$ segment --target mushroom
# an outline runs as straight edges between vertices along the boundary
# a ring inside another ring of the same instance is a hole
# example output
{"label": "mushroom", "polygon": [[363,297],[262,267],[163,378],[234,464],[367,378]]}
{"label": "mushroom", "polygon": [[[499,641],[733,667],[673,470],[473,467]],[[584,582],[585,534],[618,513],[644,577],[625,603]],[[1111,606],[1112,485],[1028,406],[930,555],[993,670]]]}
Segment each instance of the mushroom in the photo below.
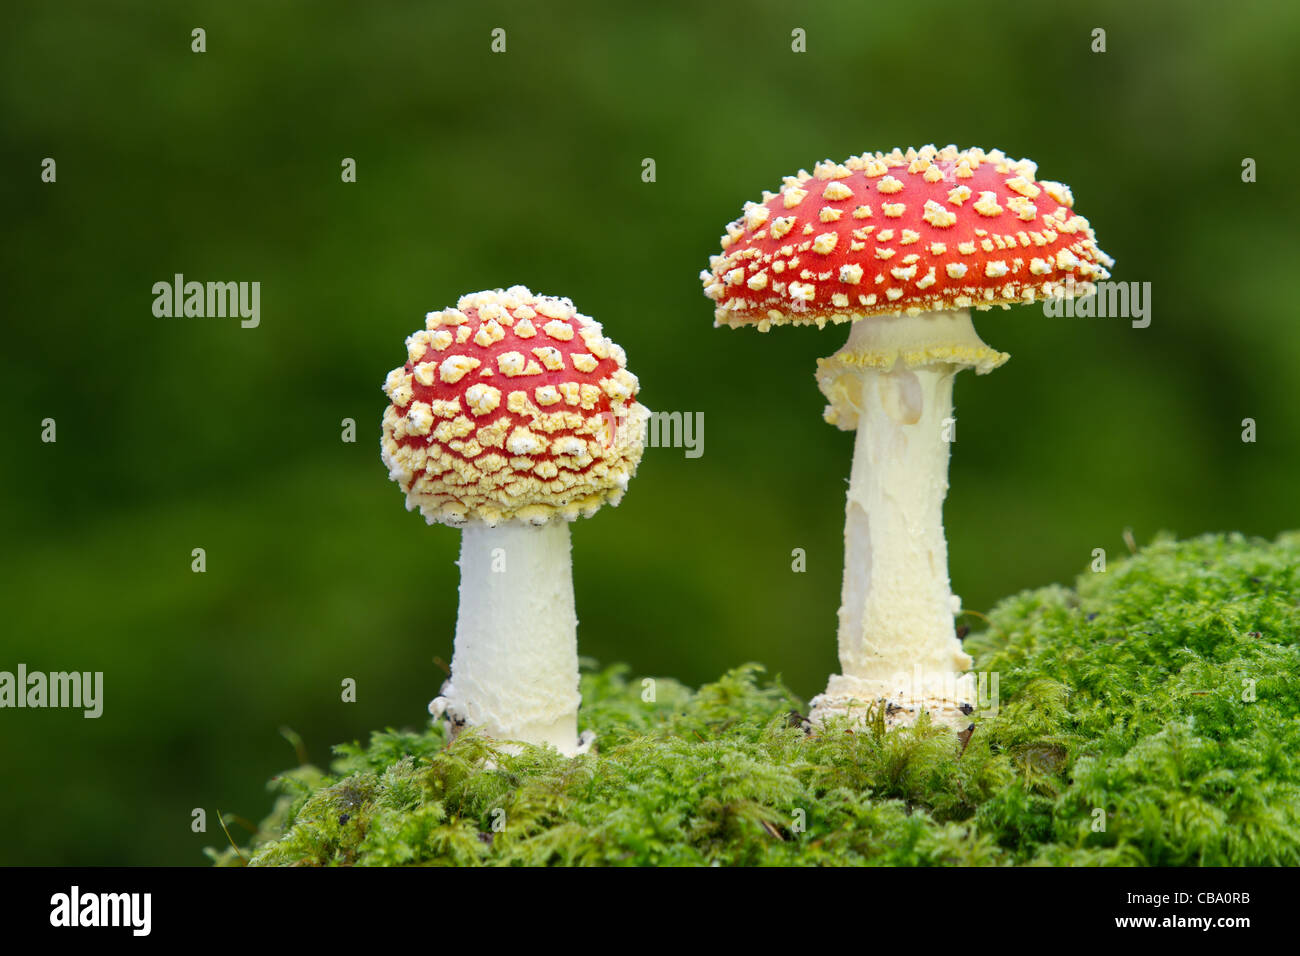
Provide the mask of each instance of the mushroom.
{"label": "mushroom", "polygon": [[441,523],[462,528],[459,603],[450,676],[429,711],[448,719],[454,733],[467,724],[481,727],[494,739],[551,745],[567,756],[586,750],[592,737],[578,735],[579,682],[569,522],[620,501],[643,453],[648,410],[634,400],[640,387],[622,348],[603,335],[599,323],[576,312],[570,300],[532,294],[526,287],[464,295],[455,307],[426,315],[426,328],[407,338],[408,361],[388,374],[384,389],[391,402],[383,417],[382,459],[406,495],[407,510],[419,510],[429,524]]}
{"label": "mushroom", "polygon": [[746,203],[701,277],[706,295],[716,302],[715,324],[729,327],[853,323],[845,346],[818,364],[817,383],[828,400],[824,418],[842,430],[857,430],[846,508],[844,573],[838,627],[840,669],[813,703],[809,721],[817,727],[834,715],[860,722],[873,707],[884,707],[889,726],[911,723],[925,709],[937,722],[964,729],[975,698],[974,676],[953,625],[961,603],[951,592],[941,512],[946,494],[954,376],[965,367],[984,375],[1009,358],[986,345],[975,332],[969,312],[1056,296],[1089,295],[1114,261],[1098,248],[1089,221],[1072,212],[1072,193],[1060,183],[1037,180],[1034,162],[1009,160],[1001,151],[929,147],[865,154],[786,178],[779,193],[764,192],[762,203]]}

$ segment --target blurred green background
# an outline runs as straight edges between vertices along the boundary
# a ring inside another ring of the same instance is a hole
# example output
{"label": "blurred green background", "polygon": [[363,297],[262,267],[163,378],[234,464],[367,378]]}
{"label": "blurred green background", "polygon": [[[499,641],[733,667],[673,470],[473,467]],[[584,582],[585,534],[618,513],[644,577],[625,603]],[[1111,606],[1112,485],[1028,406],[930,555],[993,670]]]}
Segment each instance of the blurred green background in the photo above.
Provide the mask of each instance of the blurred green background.
{"label": "blurred green background", "polygon": [[[379,460],[380,385],[424,315],[469,291],[518,283],[570,298],[624,346],[652,410],[705,412],[704,457],[651,448],[624,503],[573,528],[582,654],[698,684],[745,660],[760,660],[806,698],[834,671],[844,500],[853,436],[823,424],[813,365],[842,344],[845,330],[717,331],[696,277],[744,201],[821,159],[927,143],[999,147],[1069,185],[1122,280],[1152,282],[1152,326],[1139,331],[1121,319],[1048,319],[1031,306],[976,315],[984,339],[1013,356],[995,375],[957,379],[958,428],[946,514],[954,590],[976,611],[1019,589],[1073,579],[1098,547],[1122,554],[1121,532],[1240,530],[1266,536],[1296,525],[1298,308],[1283,296],[1296,272],[1296,4],[1231,4],[788,4],[44,3],[8,2],[0,31],[4,315],[0,669],[104,671],[105,714],[93,721],[71,711],[0,711],[0,863],[204,863],[201,846],[223,844],[217,810],[258,818],[270,807],[263,781],[296,760],[278,728],[294,727],[318,764],[333,743],[423,721],[452,650],[459,533],[409,514]],[[233,319],[155,319],[150,286],[179,272],[192,279],[261,281],[261,327],[243,331]],[[190,832],[193,807],[208,810],[208,832]],[[1242,158],[1258,160],[1258,183],[1241,182]],[[340,182],[342,158],[357,159],[358,182]],[[57,419],[57,444],[39,441],[43,418]],[[1092,28],[1107,29],[1107,53],[1090,52]],[[207,53],[191,53],[191,28],[207,30]],[[57,159],[57,184],[39,181],[45,156]],[[340,702],[342,678],[358,681],[358,702]],[[206,548],[207,573],[191,573],[192,548]],[[1258,442],[1240,441],[1244,417],[1258,420]],[[806,549],[807,573],[791,573],[791,549]],[[494,27],[507,30],[507,52],[489,52]],[[358,421],[357,442],[339,440],[345,417]],[[807,31],[807,53],[791,52],[792,29]],[[656,160],[657,182],[641,181],[643,158]]]}

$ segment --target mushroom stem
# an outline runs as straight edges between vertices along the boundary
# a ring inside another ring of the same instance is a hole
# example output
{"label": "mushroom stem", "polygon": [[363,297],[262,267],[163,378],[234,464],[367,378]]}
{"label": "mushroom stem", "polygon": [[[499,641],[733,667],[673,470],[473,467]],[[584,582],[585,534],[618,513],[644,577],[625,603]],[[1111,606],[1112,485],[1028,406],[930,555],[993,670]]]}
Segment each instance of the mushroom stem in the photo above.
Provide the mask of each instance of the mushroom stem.
{"label": "mushroom stem", "polygon": [[[838,715],[861,718],[869,705],[883,700],[889,725],[910,723],[923,708],[933,719],[961,729],[968,724],[966,707],[974,701],[973,675],[963,673],[973,663],[956,636],[953,617],[961,602],[951,594],[942,518],[952,433],[952,387],[956,373],[970,364],[964,357],[983,347],[970,323],[969,313],[964,310],[856,324],[845,348],[830,361],[839,371],[835,382],[856,414],[856,441],[846,508],[845,543],[846,551],[838,634],[841,674],[832,676],[825,693],[814,700],[813,723]],[[898,354],[886,370],[866,362],[879,355]]]}
{"label": "mushroom stem", "polygon": [[516,521],[491,527],[478,520],[463,526],[461,543],[459,605],[450,677],[429,709],[436,714],[445,711],[454,729],[467,724],[482,727],[492,738],[552,746],[568,757],[584,751],[591,741],[578,739],[577,713],[580,702],[576,629],[569,523],[557,517],[539,526]]}

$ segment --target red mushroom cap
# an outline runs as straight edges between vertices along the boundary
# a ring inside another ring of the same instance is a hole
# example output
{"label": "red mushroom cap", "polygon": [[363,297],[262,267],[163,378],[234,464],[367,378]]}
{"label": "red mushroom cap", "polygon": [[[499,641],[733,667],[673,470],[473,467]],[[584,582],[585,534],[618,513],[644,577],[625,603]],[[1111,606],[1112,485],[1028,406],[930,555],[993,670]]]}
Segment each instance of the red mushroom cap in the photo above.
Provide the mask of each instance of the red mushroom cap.
{"label": "red mushroom cap", "polygon": [[1108,278],[1112,259],[1098,248],[1088,220],[1071,212],[1073,199],[1067,186],[1036,179],[1036,165],[1028,160],[1011,161],[1000,151],[925,148],[861,155],[839,164],[827,161],[787,179],[781,191],[744,206],[744,216],[730,224],[709,270],[701,273],[706,294],[716,302],[715,325],[756,325],[761,332],[776,324],[843,322],[878,315],[1004,306],[1048,296],[1090,294],[1093,280]]}
{"label": "red mushroom cap", "polygon": [[521,286],[463,296],[455,308],[427,314],[426,329],[407,338],[408,362],[389,373],[384,389],[391,401],[383,417],[382,458],[406,495],[408,511],[418,508],[428,521],[455,524],[477,519],[491,525],[512,519],[542,524],[554,517],[570,519],[593,514],[605,502],[617,504],[642,457],[647,410],[635,401],[640,384],[627,368],[624,350],[602,334],[600,324],[576,312],[570,300],[535,295]]}

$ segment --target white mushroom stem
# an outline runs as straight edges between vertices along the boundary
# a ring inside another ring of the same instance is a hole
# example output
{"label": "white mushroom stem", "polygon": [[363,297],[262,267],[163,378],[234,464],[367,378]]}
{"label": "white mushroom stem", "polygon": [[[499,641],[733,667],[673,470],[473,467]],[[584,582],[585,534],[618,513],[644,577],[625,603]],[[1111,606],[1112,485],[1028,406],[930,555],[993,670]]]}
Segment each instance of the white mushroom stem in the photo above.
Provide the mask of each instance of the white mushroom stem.
{"label": "white mushroom stem", "polygon": [[[849,407],[841,413],[841,426],[856,418],[856,439],[846,510],[844,575],[837,644],[842,673],[831,677],[826,692],[814,700],[813,723],[841,714],[860,719],[870,705],[884,703],[888,724],[911,723],[922,708],[934,719],[960,729],[968,724],[966,709],[974,702],[974,675],[964,673],[973,663],[955,634],[954,619],[961,602],[951,594],[942,517],[953,428],[952,387],[956,372],[979,362],[978,355],[995,355],[976,336],[967,311],[857,322],[845,348],[825,366],[838,369],[833,388]],[[864,363],[896,355],[886,370]]]}
{"label": "white mushroom stem", "polygon": [[575,602],[573,589],[569,522],[557,517],[541,526],[512,521],[491,528],[479,521],[465,525],[461,535],[459,605],[450,678],[429,709],[436,715],[444,711],[455,727],[464,724],[478,726],[495,739],[553,746],[568,757],[587,749],[590,739],[579,740],[576,715],[580,704]]}

